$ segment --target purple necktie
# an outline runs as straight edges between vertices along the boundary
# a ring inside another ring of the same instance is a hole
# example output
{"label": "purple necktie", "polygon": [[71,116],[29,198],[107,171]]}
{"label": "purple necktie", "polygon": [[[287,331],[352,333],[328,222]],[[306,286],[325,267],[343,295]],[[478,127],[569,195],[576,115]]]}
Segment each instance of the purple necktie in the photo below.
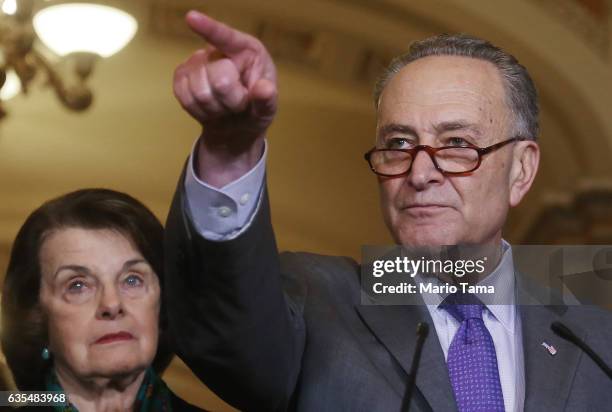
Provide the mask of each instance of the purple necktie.
{"label": "purple necktie", "polygon": [[460,322],[460,326],[453,339],[448,350],[447,363],[448,371],[459,412],[489,412],[504,411],[503,395],[500,382],[495,348],[492,338],[483,321],[482,316],[484,305],[473,295],[450,295],[440,306]]}

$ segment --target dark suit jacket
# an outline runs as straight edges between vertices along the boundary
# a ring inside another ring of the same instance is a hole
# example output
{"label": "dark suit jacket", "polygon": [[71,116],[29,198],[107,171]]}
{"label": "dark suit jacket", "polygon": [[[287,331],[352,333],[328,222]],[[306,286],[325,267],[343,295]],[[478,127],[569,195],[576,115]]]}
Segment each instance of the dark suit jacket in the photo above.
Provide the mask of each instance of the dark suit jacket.
{"label": "dark suit jacket", "polygon": [[[236,239],[224,242],[207,241],[198,235],[187,217],[182,178],[167,221],[166,295],[171,331],[176,340],[178,354],[203,382],[229,403],[243,410],[351,411],[399,411],[414,348],[416,324],[422,320],[433,323],[425,306],[365,306],[360,304],[359,266],[353,259],[300,253],[277,253],[266,194],[251,226]],[[520,307],[523,329],[526,384],[525,411],[568,411],[602,410],[612,405],[612,384],[586,355],[551,332],[549,323],[559,319],[572,328],[610,362],[612,327],[609,313],[592,308],[573,307],[562,310],[539,306]],[[435,333],[430,333],[424,347],[411,411],[451,411],[456,409],[443,353]],[[552,357],[540,344],[544,341],[555,346],[559,353]]]}

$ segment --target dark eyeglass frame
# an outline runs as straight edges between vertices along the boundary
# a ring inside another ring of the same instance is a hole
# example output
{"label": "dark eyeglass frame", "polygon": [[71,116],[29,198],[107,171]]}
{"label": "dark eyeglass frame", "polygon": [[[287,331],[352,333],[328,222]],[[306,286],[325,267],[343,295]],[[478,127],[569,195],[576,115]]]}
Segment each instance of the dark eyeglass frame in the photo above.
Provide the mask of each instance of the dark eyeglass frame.
{"label": "dark eyeglass frame", "polygon": [[[378,149],[374,147],[364,154],[365,159],[374,173],[380,176],[387,177],[394,177],[406,175],[410,173],[413,164],[418,152],[423,151],[427,152],[437,170],[445,176],[464,176],[469,174],[478,169],[481,164],[483,156],[492,152],[512,142],[523,141],[529,140],[527,137],[516,136],[507,140],[482,148],[474,145],[433,147],[426,145],[420,145],[407,149]],[[467,171],[459,172],[449,172],[440,168],[434,155],[441,150],[463,148],[461,147],[475,149],[478,154],[478,160],[474,168]],[[407,171],[396,174],[385,174],[376,171],[370,159],[373,153],[378,152],[386,152],[390,151],[409,153],[413,159]]]}

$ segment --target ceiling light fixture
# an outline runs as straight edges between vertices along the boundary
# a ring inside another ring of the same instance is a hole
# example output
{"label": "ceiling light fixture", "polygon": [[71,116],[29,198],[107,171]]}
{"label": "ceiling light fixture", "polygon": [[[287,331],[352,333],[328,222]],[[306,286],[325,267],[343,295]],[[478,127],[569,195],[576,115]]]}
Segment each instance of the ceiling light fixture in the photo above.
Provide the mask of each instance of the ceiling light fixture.
{"label": "ceiling light fixture", "polygon": [[[116,8],[94,3],[76,3],[48,4],[53,2],[30,0],[0,0],[0,46],[1,50],[0,67],[0,100],[5,101],[19,92],[28,93],[31,82],[41,71],[46,77],[47,83],[53,88],[58,99],[69,109],[79,111],[87,109],[92,103],[93,95],[87,83],[95,62],[100,57],[107,58],[121,50],[134,36],[137,30],[137,22],[132,16]],[[73,71],[75,80],[67,80],[66,71]],[[0,118],[6,114],[0,105]],[[15,86],[15,76],[18,81]]]}

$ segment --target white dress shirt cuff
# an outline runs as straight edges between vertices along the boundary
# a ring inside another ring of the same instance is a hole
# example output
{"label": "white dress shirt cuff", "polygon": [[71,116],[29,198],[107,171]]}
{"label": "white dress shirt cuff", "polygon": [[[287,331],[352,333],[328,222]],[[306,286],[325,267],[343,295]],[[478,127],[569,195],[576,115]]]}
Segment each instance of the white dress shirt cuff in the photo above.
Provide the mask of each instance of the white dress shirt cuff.
{"label": "white dress shirt cuff", "polygon": [[201,236],[209,240],[218,241],[224,241],[234,239],[247,229],[259,209],[265,176],[265,165],[267,154],[267,140],[264,144],[264,151],[260,160],[250,171],[236,180],[219,189],[212,187],[198,178],[195,172],[193,161],[198,142],[196,139],[189,158],[185,175],[185,188],[187,203],[187,213],[195,228]]}

